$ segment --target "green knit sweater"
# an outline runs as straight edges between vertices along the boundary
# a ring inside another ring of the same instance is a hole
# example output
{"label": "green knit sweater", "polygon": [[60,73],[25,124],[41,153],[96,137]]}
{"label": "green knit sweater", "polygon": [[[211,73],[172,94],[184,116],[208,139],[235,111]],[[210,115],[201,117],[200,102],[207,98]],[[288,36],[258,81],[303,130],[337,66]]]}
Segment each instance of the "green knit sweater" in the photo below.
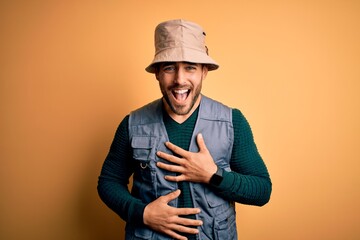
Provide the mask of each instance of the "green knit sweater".
{"label": "green knit sweater", "polygon": [[[170,142],[188,151],[190,145],[191,139],[197,118],[199,108],[197,108],[195,112],[184,122],[180,124],[175,121],[167,114],[163,115],[163,119]],[[176,207],[183,208],[188,208],[188,207],[192,208],[193,206],[189,184],[188,182],[178,182],[178,186],[181,191],[181,194],[178,199],[178,206]],[[184,236],[189,240],[196,240],[196,236],[194,235],[179,233]],[[189,216],[182,216],[185,217],[195,219],[195,215],[191,215]]]}
{"label": "green knit sweater", "polygon": [[[261,206],[268,202],[271,194],[272,186],[268,171],[258,151],[254,141],[251,129],[247,121],[241,112],[237,109],[233,109],[234,144],[230,164],[232,172],[224,172],[222,183],[214,190],[219,195],[227,200],[245,204]],[[128,189],[129,179],[134,171],[134,161],[132,161],[132,151],[129,143],[128,120],[129,116],[126,116],[120,124],[116,132],[108,154],[104,162],[98,182],[98,191],[99,195],[106,205],[119,215],[122,219],[131,224],[136,225],[143,224],[143,214],[146,204],[131,195]],[[174,121],[165,113],[164,121],[170,141],[179,146],[185,149],[189,148],[190,140],[197,116],[198,111],[195,111],[184,123],[180,124]],[[178,188],[183,188],[179,201],[179,207],[192,205],[190,193],[187,189],[187,183],[181,183]]]}

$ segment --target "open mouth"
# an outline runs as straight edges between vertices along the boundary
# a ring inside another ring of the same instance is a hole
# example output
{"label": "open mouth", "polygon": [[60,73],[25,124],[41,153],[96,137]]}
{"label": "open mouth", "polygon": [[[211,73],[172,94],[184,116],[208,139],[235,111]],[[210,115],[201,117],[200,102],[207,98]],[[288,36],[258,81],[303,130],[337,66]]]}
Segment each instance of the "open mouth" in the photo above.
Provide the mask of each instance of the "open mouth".
{"label": "open mouth", "polygon": [[177,90],[173,90],[172,93],[174,97],[177,101],[185,101],[187,98],[190,92],[190,89],[179,89]]}

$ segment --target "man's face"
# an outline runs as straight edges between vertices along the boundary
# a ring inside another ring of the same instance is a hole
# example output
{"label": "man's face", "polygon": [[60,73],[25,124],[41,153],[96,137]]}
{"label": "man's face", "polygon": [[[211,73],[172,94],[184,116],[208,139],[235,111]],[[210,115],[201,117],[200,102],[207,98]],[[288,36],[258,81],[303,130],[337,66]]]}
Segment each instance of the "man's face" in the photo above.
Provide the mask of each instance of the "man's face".
{"label": "man's face", "polygon": [[199,97],[201,92],[202,84],[202,80],[205,79],[207,72],[207,68],[201,64],[192,63],[184,62],[167,62],[165,63],[161,63],[156,73],[156,77],[159,82],[160,88],[164,98],[168,108],[176,115],[186,115],[190,113],[199,105],[200,101]]}

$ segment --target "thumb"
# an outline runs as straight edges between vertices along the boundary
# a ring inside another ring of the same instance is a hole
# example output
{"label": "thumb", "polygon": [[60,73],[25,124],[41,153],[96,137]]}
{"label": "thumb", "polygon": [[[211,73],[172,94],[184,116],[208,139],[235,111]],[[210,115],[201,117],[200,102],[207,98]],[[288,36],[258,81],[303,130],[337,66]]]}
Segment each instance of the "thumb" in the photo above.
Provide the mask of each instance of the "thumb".
{"label": "thumb", "polygon": [[206,147],[204,139],[202,134],[200,132],[197,136],[197,143],[200,151],[204,151],[205,150],[206,152],[207,148],[208,147]]}

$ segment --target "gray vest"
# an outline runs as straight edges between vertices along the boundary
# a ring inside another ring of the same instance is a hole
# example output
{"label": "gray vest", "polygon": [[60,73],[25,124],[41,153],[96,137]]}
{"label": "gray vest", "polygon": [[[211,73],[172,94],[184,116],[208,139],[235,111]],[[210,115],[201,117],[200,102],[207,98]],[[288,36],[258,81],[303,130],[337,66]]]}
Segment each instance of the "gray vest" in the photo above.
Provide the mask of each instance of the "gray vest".
{"label": "gray vest", "polygon": [[[157,161],[167,161],[156,156],[156,152],[161,151],[173,154],[165,147],[164,143],[169,140],[163,120],[162,100],[159,99],[131,113],[129,119],[129,138],[133,152],[133,160],[137,162],[133,178],[133,182],[132,195],[140,199],[145,203],[149,203],[161,196],[165,195],[178,189],[177,183],[164,180],[164,175],[176,175],[176,173],[169,172],[161,169],[156,166]],[[189,149],[192,153],[199,151],[196,141],[196,137],[198,133],[202,133],[207,147],[217,165],[227,171],[230,171],[230,163],[234,135],[232,121],[232,110],[228,107],[202,95],[198,117],[193,133]],[[225,200],[219,196],[207,184],[194,183],[190,183],[190,187],[193,205],[202,211],[196,216],[203,221],[203,225],[199,229],[199,240],[219,239],[220,240],[237,240],[235,217],[235,208],[233,203]],[[156,232],[146,227],[136,227],[127,223],[126,230],[126,239],[150,239],[155,240],[172,239]],[[177,201],[176,199],[168,204],[172,206],[177,206]]]}

